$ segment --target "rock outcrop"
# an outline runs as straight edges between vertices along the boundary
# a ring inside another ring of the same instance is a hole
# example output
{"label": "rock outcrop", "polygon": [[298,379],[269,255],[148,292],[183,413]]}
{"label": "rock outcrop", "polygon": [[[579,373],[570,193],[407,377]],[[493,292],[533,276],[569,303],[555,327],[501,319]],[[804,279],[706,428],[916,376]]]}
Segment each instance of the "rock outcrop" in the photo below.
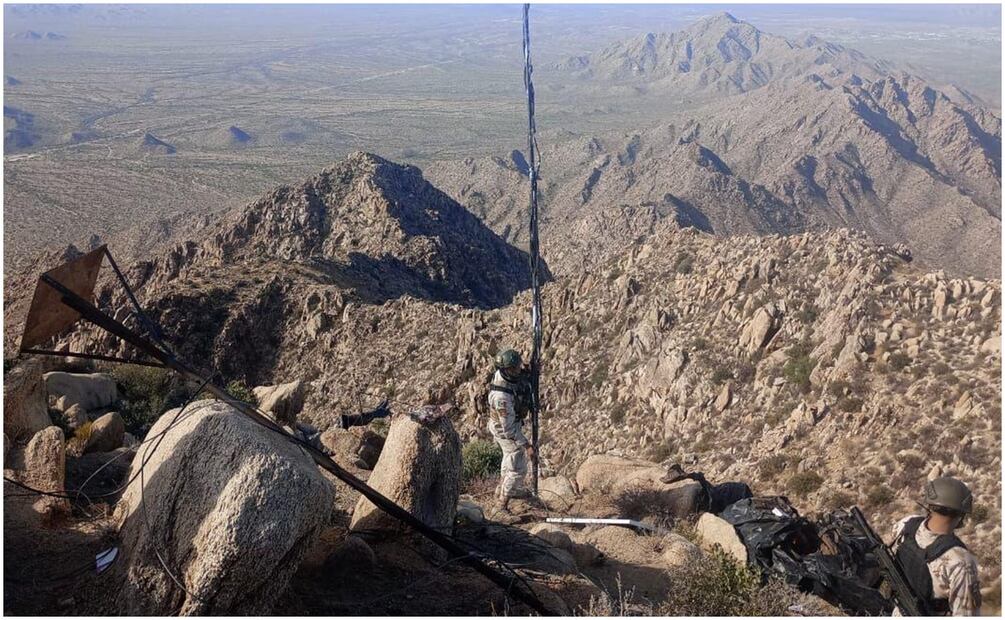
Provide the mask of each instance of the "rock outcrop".
{"label": "rock outcrop", "polygon": [[56,371],[45,373],[44,378],[49,398],[60,402],[64,410],[75,404],[79,405],[88,411],[114,405],[119,397],[116,382],[111,376],[99,373],[88,374]]}
{"label": "rock outcrop", "polygon": [[[440,417],[428,425],[418,422],[408,415],[397,415],[392,423],[380,457],[368,481],[373,488],[405,509],[431,527],[448,532],[453,524],[459,497],[462,460],[460,439],[448,417]],[[362,496],[356,506],[350,526],[351,530],[361,532],[399,531],[405,526],[384,513],[368,500]]]}
{"label": "rock outcrop", "polygon": [[297,416],[303,408],[305,392],[305,384],[300,380],[272,386],[261,386],[253,388],[253,392],[258,401],[258,406],[262,411],[271,413],[276,420],[285,425],[291,426],[296,423]]}
{"label": "rock outcrop", "polygon": [[125,431],[125,424],[120,414],[116,412],[110,412],[98,418],[91,423],[90,430],[84,449],[84,453],[99,452],[108,452],[123,446]]}
{"label": "rock outcrop", "polygon": [[[122,557],[116,562],[114,583],[121,583],[114,610],[125,614],[240,615],[268,614],[277,597],[282,593],[305,551],[317,538],[331,511],[335,491],[303,450],[218,401],[206,400],[193,403],[173,425],[179,410],[168,411],[150,428],[150,438],[164,432],[163,439],[142,444],[132,464],[130,478],[144,472],[128,486],[115,511],[119,520]],[[159,563],[158,553],[185,588],[179,588]]]}
{"label": "rock outcrop", "polygon": [[[29,485],[42,491],[60,494],[65,492],[66,459],[64,434],[61,429],[55,426],[49,426],[35,434],[26,446],[24,453],[24,478]],[[45,517],[52,517],[70,512],[68,499],[42,495],[34,502],[34,508]]]}
{"label": "rock outcrop", "polygon": [[43,380],[41,363],[36,360],[29,360],[15,367],[4,375],[3,416],[3,433],[10,439],[26,439],[52,424],[48,412],[45,384]]}

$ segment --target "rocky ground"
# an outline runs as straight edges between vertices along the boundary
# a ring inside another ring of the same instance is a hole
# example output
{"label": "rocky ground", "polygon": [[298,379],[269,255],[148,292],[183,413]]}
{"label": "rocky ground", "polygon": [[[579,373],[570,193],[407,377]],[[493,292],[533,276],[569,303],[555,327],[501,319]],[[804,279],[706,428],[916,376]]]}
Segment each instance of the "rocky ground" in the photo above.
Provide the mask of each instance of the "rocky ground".
{"label": "rocky ground", "polygon": [[[962,536],[978,556],[991,607],[1000,595],[1001,281],[954,277],[914,266],[908,247],[878,245],[862,234],[845,230],[784,236],[714,236],[659,217],[636,238],[622,237],[606,256],[574,273],[556,273],[544,287],[546,337],[543,361],[542,459],[545,476],[576,478],[591,455],[683,463],[715,480],[745,480],[759,496],[784,492],[805,515],[858,503],[884,533],[897,517],[917,511],[914,502],[926,477],[939,472],[963,477],[975,492],[977,510]],[[140,299],[183,357],[215,372],[222,382],[256,386],[303,381],[303,419],[328,432],[338,413],[362,410],[387,397],[399,413],[430,403],[453,403],[452,424],[463,443],[485,438],[484,391],[495,351],[529,340],[526,257],[423,178],[418,170],[357,153],[300,185],[285,187],[205,225],[167,253],[125,269]],[[131,449],[127,431],[142,439],[163,410],[180,404],[177,384],[116,374],[71,397],[38,403],[62,389],[58,376],[39,388],[42,369],[11,359],[5,374],[5,408],[5,436],[14,448],[5,468],[28,453],[57,466],[21,468],[33,476],[48,471],[37,484],[60,485],[86,455]],[[347,599],[341,585],[307,577],[331,554],[306,546],[290,556],[292,588],[280,599],[289,611],[350,611],[332,600],[371,604],[362,591]],[[129,355],[136,353],[94,330],[81,329],[55,343],[76,350]],[[375,566],[395,565],[402,575],[431,575],[401,547],[374,542]],[[32,279],[8,281],[4,320],[16,326],[30,299]],[[99,305],[133,326],[126,299],[106,279],[98,292]],[[579,482],[581,497],[568,510],[597,517],[612,511]],[[335,551],[344,537],[335,522],[314,526],[303,526]],[[116,400],[125,390],[129,399],[158,397],[159,406],[145,412]],[[334,493],[344,521],[355,504],[350,494]],[[408,598],[384,604],[388,613],[417,606]],[[568,606],[589,605],[590,596],[568,595]],[[62,426],[59,437],[46,429],[51,415]],[[54,459],[67,436],[65,468]],[[572,532],[575,542],[587,543],[591,532]],[[490,491],[472,498],[485,507]],[[7,329],[7,352],[17,338]],[[616,560],[633,567],[649,561]],[[306,562],[292,574],[301,552]]]}

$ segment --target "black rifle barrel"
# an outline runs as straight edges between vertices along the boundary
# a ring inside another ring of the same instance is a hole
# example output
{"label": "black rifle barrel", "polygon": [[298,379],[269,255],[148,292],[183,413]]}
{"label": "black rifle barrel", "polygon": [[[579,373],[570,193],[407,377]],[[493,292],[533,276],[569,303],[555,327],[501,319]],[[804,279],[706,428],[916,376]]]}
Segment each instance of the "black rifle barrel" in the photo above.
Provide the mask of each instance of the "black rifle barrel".
{"label": "black rifle barrel", "polygon": [[508,578],[473,555],[442,533],[431,527],[341,467],[328,456],[308,443],[299,441],[280,426],[259,412],[254,407],[235,398],[223,388],[209,382],[195,370],[171,354],[162,350],[149,340],[108,316],[90,303],[48,275],[43,273],[41,280],[61,294],[63,303],[78,312],[84,319],[135,346],[186,378],[206,384],[205,389],[264,427],[283,435],[307,451],[318,466],[329,472],[356,490],[386,513],[408,525],[456,558],[486,577],[505,591],[512,593],[513,597],[543,615],[548,616],[558,615],[548,610],[532,592],[525,592],[515,584],[513,578]]}
{"label": "black rifle barrel", "polygon": [[919,596],[907,578],[900,564],[887,546],[871,527],[858,506],[852,507],[851,512],[859,528],[869,541],[882,571],[890,586],[896,603],[906,616],[931,616],[935,614],[928,607],[925,600]]}

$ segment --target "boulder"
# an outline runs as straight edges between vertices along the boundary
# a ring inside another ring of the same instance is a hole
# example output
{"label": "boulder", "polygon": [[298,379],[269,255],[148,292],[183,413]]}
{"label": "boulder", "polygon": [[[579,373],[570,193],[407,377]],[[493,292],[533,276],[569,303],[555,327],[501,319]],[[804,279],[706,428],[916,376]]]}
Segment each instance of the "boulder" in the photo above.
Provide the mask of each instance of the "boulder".
{"label": "boulder", "polygon": [[63,410],[62,418],[67,427],[71,429],[76,430],[85,425],[90,420],[87,411],[80,405],[75,403]]}
{"label": "boulder", "polygon": [[739,346],[751,354],[768,345],[781,326],[782,312],[775,304],[771,303],[759,308],[740,333]]}
{"label": "boulder", "polygon": [[[448,417],[440,417],[424,424],[407,415],[398,415],[392,422],[380,457],[368,481],[369,485],[430,526],[446,532],[453,527],[459,496],[462,464],[460,438]],[[399,531],[406,526],[385,513],[365,498],[361,496],[355,508],[349,529],[359,532]]]}
{"label": "boulder", "polygon": [[569,479],[563,476],[555,476],[540,479],[538,485],[539,497],[549,510],[558,510],[563,511],[568,510],[576,499],[576,493],[572,483]]}
{"label": "boulder", "polygon": [[683,568],[688,566],[692,566],[701,558],[701,551],[699,547],[679,534],[669,534],[663,541],[663,547],[662,558],[668,568]]}
{"label": "boulder", "polygon": [[3,376],[3,432],[10,440],[28,439],[52,424],[48,412],[48,406],[45,385],[43,379],[41,363],[37,360],[29,360],[12,369]]}
{"label": "boulder", "polygon": [[376,563],[376,557],[372,548],[359,536],[349,535],[342,544],[333,551],[325,560],[323,566],[326,575],[330,578],[344,577],[350,573],[364,572],[374,567]]}
{"label": "boulder", "polygon": [[[203,400],[190,404],[181,418],[177,409],[164,413],[147,434],[161,438],[141,445],[130,469],[130,482],[116,508],[121,555],[112,568],[109,583],[122,584],[108,612],[126,615],[267,615],[288,583],[308,548],[315,543],[331,513],[335,488],[322,475],[306,452],[284,437],[261,426],[221,401]],[[158,561],[158,553],[185,588],[179,588]]]}
{"label": "boulder", "polygon": [[611,455],[590,455],[576,472],[576,482],[581,492],[597,494],[608,493],[617,489],[622,489],[637,483],[644,484],[655,484],[665,473],[665,469],[654,463],[647,461]]}
{"label": "boulder", "polygon": [[298,380],[293,382],[271,386],[261,386],[253,388],[253,392],[258,402],[258,407],[263,411],[271,413],[276,420],[282,424],[293,427],[304,405],[305,387],[302,381]]}
{"label": "boulder", "polygon": [[472,524],[484,523],[485,519],[484,512],[481,506],[469,499],[461,498],[458,503],[456,513],[456,520]]}
{"label": "boulder", "polygon": [[739,562],[745,565],[748,558],[747,550],[732,524],[710,513],[703,513],[696,523],[696,530],[700,537],[702,548],[709,550],[716,546],[720,547],[724,552],[732,556]]}
{"label": "boulder", "polygon": [[362,435],[357,452],[358,459],[362,462],[364,469],[372,470],[376,466],[384,447],[385,441],[384,437],[368,429],[362,431]]}
{"label": "boulder", "polygon": [[549,523],[539,523],[529,530],[531,534],[547,542],[551,545],[563,549],[570,550],[574,544],[572,540],[568,534],[556,525]]}
{"label": "boulder", "polygon": [[125,424],[120,414],[116,412],[110,412],[93,421],[90,428],[90,433],[84,447],[84,453],[103,452],[113,451],[123,445],[125,432]]}
{"label": "boulder", "polygon": [[78,404],[88,411],[113,405],[117,402],[119,397],[116,382],[111,376],[101,373],[74,373],[56,371],[44,373],[45,384],[49,397],[57,400],[61,399],[63,411],[74,404]]}
{"label": "boulder", "polygon": [[[50,426],[38,432],[32,437],[24,451],[24,479],[28,485],[40,490],[52,493],[64,493],[66,464],[65,441],[63,432],[59,427]],[[69,512],[70,508],[68,499],[40,495],[33,505],[36,511],[47,517]]]}
{"label": "boulder", "polygon": [[981,352],[991,355],[1001,354],[1001,335],[996,336],[993,336],[983,342],[980,348]]}

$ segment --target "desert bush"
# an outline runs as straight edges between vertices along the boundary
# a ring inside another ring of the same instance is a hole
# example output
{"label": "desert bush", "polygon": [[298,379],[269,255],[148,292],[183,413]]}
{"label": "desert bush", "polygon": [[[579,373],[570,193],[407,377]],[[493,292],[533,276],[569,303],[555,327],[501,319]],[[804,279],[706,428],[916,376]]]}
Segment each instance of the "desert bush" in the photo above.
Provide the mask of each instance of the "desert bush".
{"label": "desert bush", "polygon": [[817,319],[820,311],[812,304],[806,304],[795,314],[795,318],[799,321],[806,324],[813,324]]}
{"label": "desert bush", "polygon": [[764,458],[759,461],[758,466],[759,471],[762,477],[767,480],[772,479],[785,470],[788,461],[785,456],[779,454],[775,454]]}
{"label": "desert bush", "polygon": [[894,491],[884,484],[877,484],[869,489],[866,494],[866,503],[868,507],[873,508],[885,505],[894,499],[895,495]]}
{"label": "desert bush", "polygon": [[744,384],[750,383],[754,378],[756,374],[756,368],[755,364],[748,360],[741,360],[737,365],[734,371],[733,375],[738,384]]}
{"label": "desert bush", "polygon": [[161,368],[127,365],[122,365],[114,368],[110,373],[117,382],[122,399],[120,410],[127,431],[138,437],[143,437],[152,424],[167,410],[180,406],[190,398],[192,391],[169,370]]}
{"label": "desert bush", "polygon": [[656,611],[655,615],[672,616],[783,616],[795,601],[795,593],[779,581],[772,579],[763,586],[760,574],[754,569],[740,563],[719,549],[715,547],[712,552],[703,555],[699,561],[670,571],[670,584],[665,601]]}
{"label": "desert bush", "polygon": [[621,424],[625,419],[628,407],[627,403],[621,402],[615,402],[610,406],[609,413],[609,417],[612,424]]}
{"label": "desert bush", "polygon": [[841,509],[846,509],[852,506],[856,503],[856,497],[849,493],[841,490],[836,490],[826,496],[823,502],[824,509],[830,511]]}
{"label": "desert bush", "polygon": [[911,359],[907,355],[900,352],[896,352],[891,354],[887,362],[890,368],[896,371],[900,371],[906,367],[911,363]]}
{"label": "desert bush", "polygon": [[990,515],[990,510],[988,506],[984,504],[975,504],[968,519],[973,525],[976,525],[982,523],[988,519]]}
{"label": "desert bush", "polygon": [[497,475],[500,469],[502,458],[502,449],[493,441],[477,440],[467,443],[462,449],[462,476],[465,481]]}
{"label": "desert bush", "polygon": [[696,337],[692,342],[692,346],[694,350],[704,350],[708,348],[708,343],[706,339],[702,337]]}
{"label": "desert bush", "polygon": [[242,402],[249,403],[253,405],[258,405],[257,398],[252,391],[243,380],[233,380],[227,384],[226,388],[228,392],[238,400]]}
{"label": "desert bush", "polygon": [[802,393],[807,393],[811,390],[810,376],[816,364],[816,360],[809,355],[810,347],[808,343],[801,343],[790,348],[787,353],[788,359],[782,369],[782,373],[788,382],[793,385]]}
{"label": "desert bush", "polygon": [[590,382],[594,388],[600,388],[608,381],[608,362],[605,360],[598,360],[597,364],[594,368],[590,376]]}
{"label": "desert bush", "polygon": [[842,397],[836,404],[837,409],[843,412],[856,412],[861,410],[863,402],[860,398],[852,397]]}
{"label": "desert bush", "polygon": [[640,520],[651,518],[656,525],[668,528],[674,526],[675,514],[672,506],[668,505],[666,498],[660,491],[642,486],[632,486],[620,492],[614,499],[614,504],[618,511],[618,515],[624,518]]}
{"label": "desert bush", "polygon": [[789,479],[787,485],[788,489],[797,496],[805,496],[817,490],[823,484],[823,478],[815,472],[811,471],[804,471],[793,474]]}
{"label": "desert bush", "polygon": [[720,385],[725,382],[733,378],[733,374],[731,370],[722,367],[718,367],[713,373],[712,378],[712,382],[716,385]]}
{"label": "desert bush", "polygon": [[845,396],[845,392],[850,390],[850,385],[848,382],[841,380],[837,380],[830,382],[826,391],[832,396],[839,399]]}
{"label": "desert bush", "polygon": [[677,255],[675,265],[675,270],[677,273],[686,275],[692,273],[693,269],[693,257],[690,255],[682,252]]}
{"label": "desert bush", "polygon": [[926,462],[925,458],[919,454],[912,452],[903,452],[897,456],[897,460],[903,469],[908,470],[919,470],[925,466]]}

